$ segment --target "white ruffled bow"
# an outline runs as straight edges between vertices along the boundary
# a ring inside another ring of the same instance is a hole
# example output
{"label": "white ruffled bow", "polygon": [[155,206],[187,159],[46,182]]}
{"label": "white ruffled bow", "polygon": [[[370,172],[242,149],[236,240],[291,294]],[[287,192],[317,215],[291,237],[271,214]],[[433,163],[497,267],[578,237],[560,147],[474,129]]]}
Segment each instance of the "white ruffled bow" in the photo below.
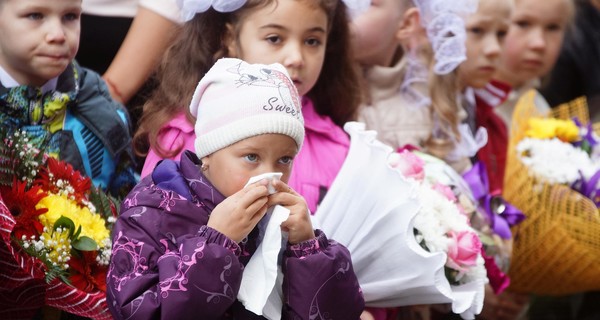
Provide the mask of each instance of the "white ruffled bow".
{"label": "white ruffled bow", "polygon": [[196,13],[204,12],[208,10],[211,6],[217,11],[222,12],[231,12],[236,10],[242,7],[246,2],[246,0],[177,0],[177,3],[181,9],[181,14],[185,21],[189,21],[194,17]]}
{"label": "white ruffled bow", "polygon": [[435,60],[434,71],[438,74],[447,74],[454,70],[459,64],[466,60],[466,50],[465,45],[466,37],[466,33],[464,17],[469,14],[472,14],[476,12],[478,4],[477,0],[456,0],[452,1],[444,0],[414,0],[415,4],[419,9],[422,19],[422,25],[426,28],[428,37],[435,53]]}

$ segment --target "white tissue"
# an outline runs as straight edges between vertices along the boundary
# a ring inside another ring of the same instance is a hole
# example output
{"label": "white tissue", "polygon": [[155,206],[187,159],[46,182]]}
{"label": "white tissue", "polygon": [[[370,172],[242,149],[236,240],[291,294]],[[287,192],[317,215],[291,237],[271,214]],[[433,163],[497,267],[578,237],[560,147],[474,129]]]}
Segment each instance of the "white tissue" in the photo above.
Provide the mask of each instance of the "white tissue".
{"label": "white tissue", "polygon": [[[263,315],[268,319],[281,319],[282,298],[281,285],[283,277],[280,266],[278,263],[278,258],[281,251],[283,240],[286,240],[282,234],[280,224],[288,218],[290,211],[283,206],[277,205],[268,210],[264,218],[260,221],[258,226],[260,231],[259,239],[260,243],[256,251],[244,269],[240,288],[237,298],[244,305],[246,309],[258,315]],[[264,179],[272,180],[280,178],[283,173],[268,173],[253,177],[248,181],[247,185]],[[270,194],[277,192],[270,183],[268,186]]]}
{"label": "white tissue", "polygon": [[273,186],[272,183],[273,180],[278,180],[281,178],[282,174],[281,172],[269,172],[271,173],[266,173],[255,176],[250,178],[246,185],[246,186],[264,179],[269,181],[269,183],[267,186],[269,194],[273,194],[277,192],[276,191]]}

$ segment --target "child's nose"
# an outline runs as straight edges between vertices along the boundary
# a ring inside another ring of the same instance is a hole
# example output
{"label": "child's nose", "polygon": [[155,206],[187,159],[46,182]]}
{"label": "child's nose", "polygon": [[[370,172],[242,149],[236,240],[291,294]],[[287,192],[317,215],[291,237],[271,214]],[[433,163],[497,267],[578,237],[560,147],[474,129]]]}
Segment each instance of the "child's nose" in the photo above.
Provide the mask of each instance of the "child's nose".
{"label": "child's nose", "polygon": [[47,23],[48,27],[48,32],[47,30],[46,38],[47,42],[56,42],[60,43],[65,41],[66,36],[64,27],[60,19],[49,19]]}
{"label": "child's nose", "polygon": [[484,54],[489,57],[495,57],[499,56],[501,49],[501,45],[497,37],[493,36],[490,36],[484,48]]}
{"label": "child's nose", "polygon": [[261,167],[260,174],[261,174],[273,172],[277,172],[281,170],[277,170],[277,167],[273,164],[266,164],[266,163]]}
{"label": "child's nose", "polygon": [[544,50],[546,45],[546,41],[545,37],[546,35],[543,29],[541,28],[535,28],[532,32],[529,45],[535,50]]}
{"label": "child's nose", "polygon": [[293,43],[289,43],[286,49],[283,64],[286,68],[297,68],[302,67],[304,63],[304,59],[301,45]]}

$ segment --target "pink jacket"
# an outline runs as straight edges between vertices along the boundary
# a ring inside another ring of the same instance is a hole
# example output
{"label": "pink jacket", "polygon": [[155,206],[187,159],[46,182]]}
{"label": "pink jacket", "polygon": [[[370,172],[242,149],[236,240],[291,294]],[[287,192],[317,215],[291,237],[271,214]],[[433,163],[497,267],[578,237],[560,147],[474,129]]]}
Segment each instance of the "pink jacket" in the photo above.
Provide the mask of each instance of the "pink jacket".
{"label": "pink jacket", "polygon": [[[194,146],[195,138],[194,125],[188,121],[184,112],[180,113],[166,124],[159,133],[158,140],[164,149],[169,150],[173,150],[182,145],[184,145],[180,152],[170,159],[176,160],[180,160],[182,153],[186,150],[195,150]],[[145,161],[141,174],[141,178],[143,178],[152,172],[152,171],[160,160],[164,160],[152,149],[150,149]]]}
{"label": "pink jacket", "polygon": [[300,194],[304,197],[310,210],[314,214],[317,210],[317,205],[320,201],[340,170],[348,152],[350,144],[349,136],[328,117],[317,114],[311,101],[307,98],[303,98],[302,111],[305,123],[305,139],[302,148],[294,161],[294,167],[289,181],[289,185]]}

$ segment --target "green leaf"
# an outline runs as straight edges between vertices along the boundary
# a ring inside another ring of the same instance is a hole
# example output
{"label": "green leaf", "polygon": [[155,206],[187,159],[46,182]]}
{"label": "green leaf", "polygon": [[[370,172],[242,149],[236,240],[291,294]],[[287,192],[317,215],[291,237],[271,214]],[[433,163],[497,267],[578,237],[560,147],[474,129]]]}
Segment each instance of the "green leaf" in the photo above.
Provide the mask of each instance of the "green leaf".
{"label": "green leaf", "polygon": [[86,236],[83,236],[73,242],[72,243],[72,247],[78,250],[83,251],[94,251],[96,250],[98,246],[96,242],[92,239]]}
{"label": "green leaf", "polygon": [[75,225],[73,221],[69,218],[64,216],[61,216],[55,223],[53,227],[54,231],[58,228],[69,229],[69,239],[73,240],[74,239],[73,235],[75,230]]}
{"label": "green leaf", "polygon": [[74,233],[72,238],[71,239],[73,240],[78,238],[80,234],[82,229],[81,225],[80,225],[75,233]]}
{"label": "green leaf", "polygon": [[592,147],[588,140],[586,140],[584,139],[581,143],[581,144],[580,148],[584,151],[589,155],[590,155],[592,151]]}
{"label": "green leaf", "polygon": [[109,217],[113,216],[113,209],[118,211],[120,205],[120,201],[106,193],[97,187],[92,187],[90,191],[89,199],[91,203],[96,207],[97,213],[101,215],[104,219],[108,219]]}

